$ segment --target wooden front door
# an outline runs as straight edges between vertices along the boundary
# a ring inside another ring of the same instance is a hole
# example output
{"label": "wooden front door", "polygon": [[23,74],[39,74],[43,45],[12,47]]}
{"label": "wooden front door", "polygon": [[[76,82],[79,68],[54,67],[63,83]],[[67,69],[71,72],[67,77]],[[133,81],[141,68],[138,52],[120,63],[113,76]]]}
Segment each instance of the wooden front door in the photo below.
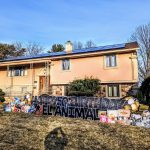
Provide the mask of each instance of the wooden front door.
{"label": "wooden front door", "polygon": [[44,76],[40,76],[39,79],[39,93],[41,94],[45,92],[46,88],[46,77]]}

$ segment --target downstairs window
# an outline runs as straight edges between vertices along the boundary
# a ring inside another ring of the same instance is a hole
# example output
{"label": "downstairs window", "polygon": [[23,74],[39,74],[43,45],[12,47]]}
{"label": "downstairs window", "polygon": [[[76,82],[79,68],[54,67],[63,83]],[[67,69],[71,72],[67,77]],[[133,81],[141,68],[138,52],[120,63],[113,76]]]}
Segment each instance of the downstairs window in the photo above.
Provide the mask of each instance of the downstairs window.
{"label": "downstairs window", "polygon": [[120,95],[119,89],[119,85],[114,84],[112,85],[108,85],[108,97],[119,97]]}

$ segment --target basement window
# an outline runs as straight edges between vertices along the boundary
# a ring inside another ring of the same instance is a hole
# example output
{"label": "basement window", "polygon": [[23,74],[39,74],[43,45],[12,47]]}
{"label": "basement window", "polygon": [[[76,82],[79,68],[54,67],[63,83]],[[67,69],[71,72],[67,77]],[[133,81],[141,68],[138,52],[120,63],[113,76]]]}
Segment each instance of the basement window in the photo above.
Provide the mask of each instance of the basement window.
{"label": "basement window", "polygon": [[113,85],[108,85],[108,97],[119,97],[120,96],[119,89],[119,85],[115,84],[111,84]]}

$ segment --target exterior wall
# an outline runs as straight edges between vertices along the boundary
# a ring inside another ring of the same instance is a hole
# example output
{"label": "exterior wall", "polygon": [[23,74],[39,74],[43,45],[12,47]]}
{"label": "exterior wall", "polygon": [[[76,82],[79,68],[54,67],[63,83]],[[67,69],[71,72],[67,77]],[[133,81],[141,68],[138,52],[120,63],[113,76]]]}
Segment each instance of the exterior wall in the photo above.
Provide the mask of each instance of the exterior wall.
{"label": "exterior wall", "polygon": [[107,95],[106,91],[107,85],[106,84],[102,84],[101,86],[100,93],[99,91],[98,96],[102,97],[106,97]]}
{"label": "exterior wall", "polygon": [[22,76],[10,77],[7,76],[7,67],[3,67],[1,68],[0,69],[0,88],[2,88],[6,94],[11,95],[13,91],[14,96],[15,95],[16,95],[20,93],[21,92],[23,92],[23,87],[25,90],[25,87],[27,91],[31,91],[31,85],[32,85],[31,81],[32,83],[31,78],[31,72],[29,68],[28,71],[26,72],[28,72],[27,76],[23,76],[22,78]]}
{"label": "exterior wall", "polygon": [[[120,97],[123,97],[127,96],[127,93],[129,90],[134,84],[135,83],[123,83],[119,84],[119,89]],[[64,96],[65,94],[65,85],[55,85],[53,86],[52,87],[52,95],[57,96]],[[101,88],[100,90],[96,95],[96,96],[101,97],[108,97],[108,89],[107,85],[109,84],[101,84]],[[113,99],[113,98],[117,98],[115,97],[109,97]]]}
{"label": "exterior wall", "polygon": [[45,75],[44,72],[44,64],[34,64],[32,69],[30,65],[27,65],[28,69],[27,70],[27,75],[25,76],[20,76],[8,77],[7,74],[7,67],[0,67],[0,88],[3,89],[6,94],[6,95],[10,96],[8,95],[18,96],[23,95],[28,92],[34,95],[38,95],[39,89],[39,76],[41,76]]}
{"label": "exterior wall", "polygon": [[32,83],[34,87],[33,91],[33,95],[39,95],[39,77],[41,76],[45,76],[45,68],[44,64],[34,64],[33,68],[34,69],[30,71],[33,72],[32,79],[33,77],[32,82],[34,83]]}
{"label": "exterior wall", "polygon": [[111,68],[106,68],[105,65],[105,56],[94,57],[75,59],[70,59],[70,70],[66,71],[63,71],[62,68],[62,60],[60,60],[52,61],[51,72],[51,84],[67,84],[73,80],[76,79],[82,79],[87,76],[88,77],[92,76],[97,78],[101,80],[102,83],[131,82],[137,82],[138,80],[137,60],[135,57],[135,59],[131,59],[131,53],[127,53],[129,54],[117,54],[117,67]]}
{"label": "exterior wall", "polygon": [[[134,84],[135,83],[120,83],[122,84],[118,83],[119,87],[119,91],[120,97],[124,97],[127,96],[127,93],[129,90]],[[108,85],[110,84],[103,84],[102,83],[101,88],[97,96],[104,97],[108,97]],[[113,98],[117,98],[115,97],[109,97],[113,99]]]}
{"label": "exterior wall", "polygon": [[64,96],[65,94],[64,88],[66,87],[59,85],[55,85],[57,86],[52,86],[52,95],[57,96]]}
{"label": "exterior wall", "polygon": [[127,94],[127,93],[129,90],[134,84],[130,84],[128,83],[126,84],[121,84],[121,97],[125,97]]}
{"label": "exterior wall", "polygon": [[[132,53],[128,53],[124,54],[117,54],[117,66],[112,68],[106,68],[105,65],[105,56],[97,56],[85,58],[78,58],[70,59],[70,70],[66,71],[62,71],[62,60],[58,60],[52,61],[48,75],[50,72],[50,83],[52,87],[52,94],[55,95],[65,95],[65,85],[69,84],[72,80],[77,79],[83,79],[83,78],[92,76],[101,80],[102,85],[101,86],[101,90],[98,94],[97,96],[107,97],[107,84],[111,83],[115,83],[120,84],[120,89],[121,97],[126,95],[126,91],[130,88],[130,86],[138,81],[138,77],[137,62],[136,56]],[[0,67],[0,88],[2,88],[6,94],[16,96],[14,95],[19,96],[19,94],[23,95],[27,92],[28,92],[34,95],[39,95],[39,82],[39,77],[41,76],[45,76],[45,63],[37,63],[33,65],[33,69],[28,63],[28,72],[27,76],[8,77],[7,74],[7,66]]]}

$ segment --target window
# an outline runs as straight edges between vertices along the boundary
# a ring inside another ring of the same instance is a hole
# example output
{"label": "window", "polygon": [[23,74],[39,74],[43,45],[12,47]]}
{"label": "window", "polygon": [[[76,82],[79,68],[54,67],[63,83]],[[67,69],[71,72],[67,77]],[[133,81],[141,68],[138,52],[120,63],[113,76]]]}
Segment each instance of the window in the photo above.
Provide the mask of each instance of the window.
{"label": "window", "polygon": [[27,75],[27,68],[23,66],[20,66],[16,67],[9,67],[8,71],[8,75],[9,77],[18,76],[23,76]]}
{"label": "window", "polygon": [[107,55],[106,58],[106,67],[113,67],[117,66],[116,59],[116,55]]}
{"label": "window", "polygon": [[62,61],[62,69],[65,70],[70,70],[70,60],[69,59],[65,59],[63,60]]}
{"label": "window", "polygon": [[119,97],[120,93],[119,95],[119,85],[108,85],[108,97]]}

